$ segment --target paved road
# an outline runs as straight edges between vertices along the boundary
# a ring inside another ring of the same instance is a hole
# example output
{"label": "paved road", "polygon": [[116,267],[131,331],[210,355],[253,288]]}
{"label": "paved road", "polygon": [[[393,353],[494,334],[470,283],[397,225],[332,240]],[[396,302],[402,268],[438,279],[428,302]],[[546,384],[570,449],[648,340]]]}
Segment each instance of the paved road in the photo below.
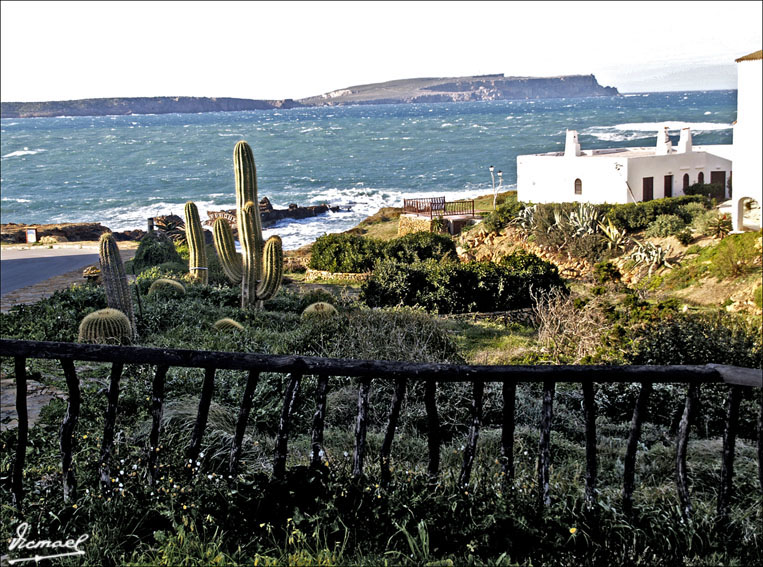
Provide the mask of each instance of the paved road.
{"label": "paved road", "polygon": [[96,249],[63,248],[61,249],[4,249],[0,254],[0,295],[28,286],[88,265],[97,264],[99,257]]}

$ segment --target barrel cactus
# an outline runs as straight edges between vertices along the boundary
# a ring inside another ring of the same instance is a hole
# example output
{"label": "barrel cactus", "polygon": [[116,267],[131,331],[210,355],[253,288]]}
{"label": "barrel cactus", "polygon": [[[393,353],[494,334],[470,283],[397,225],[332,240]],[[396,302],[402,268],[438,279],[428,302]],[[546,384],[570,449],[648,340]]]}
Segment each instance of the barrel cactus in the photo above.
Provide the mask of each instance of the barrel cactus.
{"label": "barrel cactus", "polygon": [[136,327],[131,293],[128,284],[124,267],[116,241],[111,233],[104,233],[101,237],[99,243],[99,253],[101,272],[101,279],[105,288],[107,304],[110,308],[119,310],[128,317],[133,336],[135,333]]}
{"label": "barrel cactus", "polygon": [[316,302],[305,308],[302,313],[302,318],[328,318],[338,314],[335,307],[329,303],[325,302]]}
{"label": "barrel cactus", "polygon": [[223,318],[216,321],[212,326],[219,331],[241,331],[245,328],[239,323],[232,319],[228,318]]}
{"label": "barrel cactus", "polygon": [[126,314],[116,309],[110,308],[106,308],[94,312],[84,317],[80,324],[79,329],[78,342],[106,343],[130,343],[133,334],[131,323]]}
{"label": "barrel cactus", "polygon": [[189,248],[189,271],[192,279],[203,284],[208,284],[208,272],[204,232],[201,224],[197,207],[192,201],[188,201],[184,207],[186,240]]}
{"label": "barrel cactus", "polygon": [[150,295],[154,294],[160,291],[168,291],[174,294],[180,295],[184,295],[186,291],[182,283],[178,282],[178,281],[166,278],[159,278],[152,283],[149,288],[147,293]]}
{"label": "barrel cactus", "polygon": [[234,162],[237,216],[237,225],[243,254],[236,254],[231,228],[223,218],[215,221],[213,235],[216,250],[226,276],[234,283],[241,283],[241,302],[243,308],[254,306],[261,309],[263,301],[272,298],[280,287],[283,274],[283,259],[282,242],[279,236],[272,236],[264,243],[258,201],[255,163],[250,146],[244,141],[239,141],[234,150]]}

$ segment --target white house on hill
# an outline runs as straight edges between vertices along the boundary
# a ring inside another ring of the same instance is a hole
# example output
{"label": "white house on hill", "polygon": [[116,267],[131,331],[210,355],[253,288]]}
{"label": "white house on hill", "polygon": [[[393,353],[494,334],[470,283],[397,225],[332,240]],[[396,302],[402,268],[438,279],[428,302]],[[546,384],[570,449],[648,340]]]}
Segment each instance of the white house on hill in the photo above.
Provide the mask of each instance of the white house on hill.
{"label": "white house on hill", "polygon": [[635,147],[589,150],[581,150],[576,130],[567,130],[565,151],[517,156],[517,196],[519,201],[539,203],[557,202],[626,203],[683,195],[686,188],[695,183],[718,183],[726,187],[731,173],[732,145],[693,146],[690,128],[682,128],[677,148],[673,148],[666,128],[658,133],[656,145],[652,147]]}
{"label": "white house on hill", "polygon": [[762,179],[763,145],[763,98],[761,94],[763,82],[763,51],[757,51],[736,60],[738,74],[737,122],[734,127],[734,137],[733,141],[735,170],[733,184],[732,224],[735,231],[743,231],[744,207],[748,201],[755,200],[759,206],[763,203],[763,183]]}

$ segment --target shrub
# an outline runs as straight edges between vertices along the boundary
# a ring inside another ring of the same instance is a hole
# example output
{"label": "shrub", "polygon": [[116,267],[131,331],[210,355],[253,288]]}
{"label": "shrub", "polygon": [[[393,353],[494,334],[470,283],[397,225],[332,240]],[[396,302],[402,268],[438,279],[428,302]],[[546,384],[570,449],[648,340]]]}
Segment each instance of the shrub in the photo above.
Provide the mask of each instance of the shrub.
{"label": "shrub", "polygon": [[697,183],[690,186],[684,191],[686,195],[699,195],[714,199],[720,202],[725,200],[725,187],[720,184],[701,184]]}
{"label": "shrub", "polygon": [[674,234],[676,238],[682,245],[687,246],[693,241],[694,237],[692,232],[690,228],[685,228]]}
{"label": "shrub", "polygon": [[133,265],[136,273],[141,272],[147,268],[170,262],[177,263],[183,265],[183,261],[175,248],[173,241],[166,235],[160,232],[156,231],[147,233],[141,240],[133,260]]}
{"label": "shrub", "polygon": [[708,197],[700,195],[693,195],[671,198],[665,198],[644,202],[602,206],[602,210],[608,207],[606,215],[618,228],[623,228],[630,231],[638,231],[643,230],[661,214],[676,214],[680,216],[682,211],[681,207],[693,203],[699,203],[709,207]]}
{"label": "shrub", "polygon": [[609,282],[615,283],[620,281],[622,275],[618,268],[612,262],[602,262],[594,266],[594,276],[596,281],[601,284],[605,284]]}
{"label": "shrub", "polygon": [[649,237],[665,237],[673,235],[685,227],[685,222],[681,217],[675,214],[663,214],[657,216],[657,218],[648,225],[645,235]]}
{"label": "shrub", "polygon": [[694,222],[696,218],[704,214],[707,210],[707,203],[697,202],[690,202],[683,205],[679,206],[677,213],[688,225]]}
{"label": "shrub", "polygon": [[487,312],[527,307],[531,305],[530,289],[536,292],[564,286],[556,267],[532,254],[522,252],[505,257],[499,264],[490,262],[456,263],[439,264],[433,261],[416,264],[407,264],[389,260],[379,264],[371,277],[361,287],[361,299],[372,307],[403,305],[422,307],[428,311],[442,313]]}
{"label": "shrub", "polygon": [[755,289],[753,293],[753,301],[755,305],[759,308],[763,308],[763,286],[759,284]]}
{"label": "shrub", "polygon": [[456,247],[452,238],[447,235],[431,232],[414,232],[388,242],[384,252],[386,258],[406,262],[424,261],[430,259],[440,260],[448,257],[452,259],[456,259]]}
{"label": "shrub", "polygon": [[384,242],[378,239],[349,234],[327,234],[318,238],[312,246],[309,268],[332,272],[355,273],[368,272],[372,270],[375,262],[383,256]]}
{"label": "shrub", "polygon": [[519,212],[524,208],[523,204],[512,200],[499,205],[494,211],[490,212],[483,222],[483,226],[490,232],[496,233],[509,224],[514,220]]}

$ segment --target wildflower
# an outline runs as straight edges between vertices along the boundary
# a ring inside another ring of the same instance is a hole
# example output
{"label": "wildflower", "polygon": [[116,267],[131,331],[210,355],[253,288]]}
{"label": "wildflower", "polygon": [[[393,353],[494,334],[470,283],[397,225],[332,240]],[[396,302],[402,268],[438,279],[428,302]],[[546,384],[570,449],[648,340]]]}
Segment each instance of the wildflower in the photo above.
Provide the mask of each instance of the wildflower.
{"label": "wildflower", "polygon": [[199,458],[204,458],[204,454],[202,451],[199,455]]}
{"label": "wildflower", "polygon": [[73,504],[72,508],[75,509],[77,509],[78,505],[77,504]]}
{"label": "wildflower", "polygon": [[573,535],[577,532],[577,528],[573,527],[572,526],[569,530],[570,534],[574,534]]}
{"label": "wildflower", "polygon": [[186,510],[187,508],[187,506],[185,505],[183,505],[183,509]]}
{"label": "wildflower", "polygon": [[84,434],[82,438],[84,439],[88,439],[86,438],[88,437],[86,433],[85,436]]}

